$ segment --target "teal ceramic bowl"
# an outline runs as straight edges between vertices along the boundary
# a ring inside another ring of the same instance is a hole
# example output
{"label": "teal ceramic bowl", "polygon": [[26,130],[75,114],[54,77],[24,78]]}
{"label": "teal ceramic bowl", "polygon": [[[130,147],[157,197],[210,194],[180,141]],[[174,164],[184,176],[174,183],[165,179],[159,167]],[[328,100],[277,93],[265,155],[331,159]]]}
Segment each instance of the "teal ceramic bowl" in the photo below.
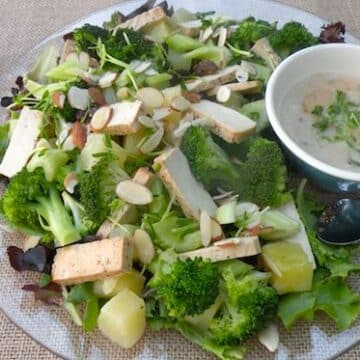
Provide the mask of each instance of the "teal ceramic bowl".
{"label": "teal ceramic bowl", "polygon": [[312,154],[307,152],[296,143],[287,133],[282,125],[281,111],[280,110],[284,99],[292,88],[297,84],[314,75],[322,73],[332,73],[348,77],[352,76],[360,79],[360,46],[351,44],[330,44],[326,45],[319,45],[308,48],[298,52],[287,58],[276,68],[271,77],[267,86],[266,95],[266,108],[271,125],[284,147],[285,151],[291,159],[305,176],[325,190],[335,192],[355,192],[360,191],[360,166],[358,172],[346,170],[338,168],[319,160]]}

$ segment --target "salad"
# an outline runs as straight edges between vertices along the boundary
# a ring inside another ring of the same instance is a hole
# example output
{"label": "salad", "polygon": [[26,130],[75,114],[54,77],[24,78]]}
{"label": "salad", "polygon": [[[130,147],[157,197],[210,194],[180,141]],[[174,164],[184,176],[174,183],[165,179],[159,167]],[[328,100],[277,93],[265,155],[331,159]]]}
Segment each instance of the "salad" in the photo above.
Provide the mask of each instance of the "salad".
{"label": "salad", "polygon": [[316,220],[323,207],[305,190],[306,179],[295,189],[289,187],[286,161],[269,128],[264,105],[264,93],[269,76],[281,60],[300,49],[320,43],[344,41],[344,26],[340,23],[324,26],[319,36],[312,35],[303,24],[292,21],[282,26],[252,17],[236,20],[210,12],[192,13],[184,9],[173,10],[164,2],[154,7],[153,0],[126,16],[117,11],[103,27],[87,24],[65,35],[61,52],[54,46],[47,48],[30,71],[17,79],[11,96],[2,98],[1,105],[7,108],[7,119],[0,129],[0,173],[8,180],[0,203],[1,215],[10,227],[24,234],[23,242],[9,247],[7,251],[11,266],[18,271],[40,272],[38,282],[22,287],[46,304],[62,306],[85,332],[99,328],[103,335],[125,348],[130,348],[140,340],[147,325],[151,330],[172,329],[221,359],[243,359],[248,339],[257,338],[270,351],[275,352],[279,343],[279,325],[289,330],[300,319],[313,321],[315,313],[322,312],[342,330],[350,327],[360,314],[360,296],[347,285],[347,276],[360,270],[360,265],[352,261],[353,247],[330,247],[316,238]]}

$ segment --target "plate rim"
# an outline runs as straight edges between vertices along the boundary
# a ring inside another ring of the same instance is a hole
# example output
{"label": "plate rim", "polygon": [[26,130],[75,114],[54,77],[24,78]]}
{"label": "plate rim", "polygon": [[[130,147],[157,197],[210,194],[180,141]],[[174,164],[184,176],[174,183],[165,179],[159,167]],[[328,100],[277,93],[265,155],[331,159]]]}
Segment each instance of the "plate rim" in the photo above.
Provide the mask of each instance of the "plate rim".
{"label": "plate rim", "polygon": [[[121,2],[98,9],[85,15],[79,17],[69,23],[67,23],[49,34],[46,35],[31,48],[20,53],[18,57],[19,58],[27,57],[34,58],[33,54],[42,47],[51,42],[58,39],[72,29],[79,25],[79,23],[84,22],[90,17],[95,16],[103,12],[109,12],[117,10],[121,10],[121,7],[132,4],[143,4],[146,0],[122,0]],[[38,339],[20,325],[18,323],[9,312],[7,312],[0,304],[0,310],[10,322],[16,326],[21,331],[33,340],[38,345],[44,348],[51,353],[62,359],[71,360],[71,358],[67,357],[53,349],[45,343]],[[330,22],[330,20],[317,15],[308,10],[303,9],[298,6],[283,3],[281,0],[255,0],[257,3],[270,4],[292,11],[296,10],[297,12],[305,14],[315,20],[323,22],[324,24]],[[347,346],[329,357],[328,360],[336,359],[340,356],[350,351],[360,345],[360,339],[354,343]],[[354,35],[350,32],[346,32],[346,38],[352,42],[360,43],[360,38]],[[9,67],[13,67],[21,62],[17,62]],[[156,0],[157,4],[160,0]]]}

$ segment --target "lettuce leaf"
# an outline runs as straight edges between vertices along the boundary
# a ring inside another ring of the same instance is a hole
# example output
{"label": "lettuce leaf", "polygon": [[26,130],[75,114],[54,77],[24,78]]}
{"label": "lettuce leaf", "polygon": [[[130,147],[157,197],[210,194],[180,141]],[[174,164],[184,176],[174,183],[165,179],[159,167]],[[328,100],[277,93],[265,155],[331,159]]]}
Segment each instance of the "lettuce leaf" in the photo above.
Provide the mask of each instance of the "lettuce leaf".
{"label": "lettuce leaf", "polygon": [[84,309],[82,317],[82,324],[85,331],[91,331],[95,329],[97,325],[97,319],[99,315],[99,303],[98,299],[93,292],[91,283],[83,283],[73,286],[71,289],[65,300],[69,303],[76,305],[84,305]]}
{"label": "lettuce leaf", "polygon": [[307,292],[287,294],[281,298],[279,306],[278,315],[282,321],[286,329],[290,329],[298,319],[312,320],[316,312],[320,311],[326,313],[335,323],[339,330],[348,329],[360,314],[360,294],[352,290],[345,281],[350,272],[356,272],[360,270],[360,264],[354,263],[351,258],[354,248],[348,247],[335,247],[324,244],[316,238],[316,228],[317,216],[322,209],[318,204],[304,194],[306,180],[301,182],[297,195],[297,207],[308,234],[312,249],[319,266],[315,273],[312,290]]}
{"label": "lettuce leaf", "polygon": [[281,298],[279,306],[278,314],[286,329],[290,329],[298,319],[312,320],[317,311],[321,311],[327,314],[336,324],[339,330],[343,330],[350,327],[360,314],[360,295],[352,291],[343,278],[339,277],[327,277],[328,271],[321,268],[317,270],[312,291],[308,292],[287,294]]}
{"label": "lettuce leaf", "polygon": [[352,257],[356,247],[343,247],[327,245],[318,240],[316,233],[316,228],[317,218],[323,207],[308,196],[305,196],[306,179],[300,183],[296,199],[297,207],[302,220],[305,226],[312,249],[314,255],[319,266],[323,267],[329,270],[332,276],[347,277],[350,272],[360,272],[360,264],[353,262]]}

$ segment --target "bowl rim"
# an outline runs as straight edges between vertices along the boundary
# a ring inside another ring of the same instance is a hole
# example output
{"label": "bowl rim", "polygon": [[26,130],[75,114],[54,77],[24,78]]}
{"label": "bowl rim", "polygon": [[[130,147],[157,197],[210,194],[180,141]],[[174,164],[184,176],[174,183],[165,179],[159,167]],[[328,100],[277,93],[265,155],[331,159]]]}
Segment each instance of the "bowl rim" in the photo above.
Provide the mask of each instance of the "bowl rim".
{"label": "bowl rim", "polygon": [[347,43],[336,43],[332,44],[320,44],[298,51],[282,61],[272,74],[268,82],[266,90],[265,99],[266,110],[268,115],[269,121],[276,134],[284,144],[296,157],[310,166],[328,175],[344,180],[360,182],[360,168],[359,172],[351,171],[339,168],[328,164],[316,158],[307,152],[290,137],[284,129],[278,116],[275,110],[274,99],[275,90],[278,79],[282,73],[289,65],[313,52],[318,53],[316,52],[330,51],[328,49],[340,51],[346,48],[360,52],[360,45]]}

